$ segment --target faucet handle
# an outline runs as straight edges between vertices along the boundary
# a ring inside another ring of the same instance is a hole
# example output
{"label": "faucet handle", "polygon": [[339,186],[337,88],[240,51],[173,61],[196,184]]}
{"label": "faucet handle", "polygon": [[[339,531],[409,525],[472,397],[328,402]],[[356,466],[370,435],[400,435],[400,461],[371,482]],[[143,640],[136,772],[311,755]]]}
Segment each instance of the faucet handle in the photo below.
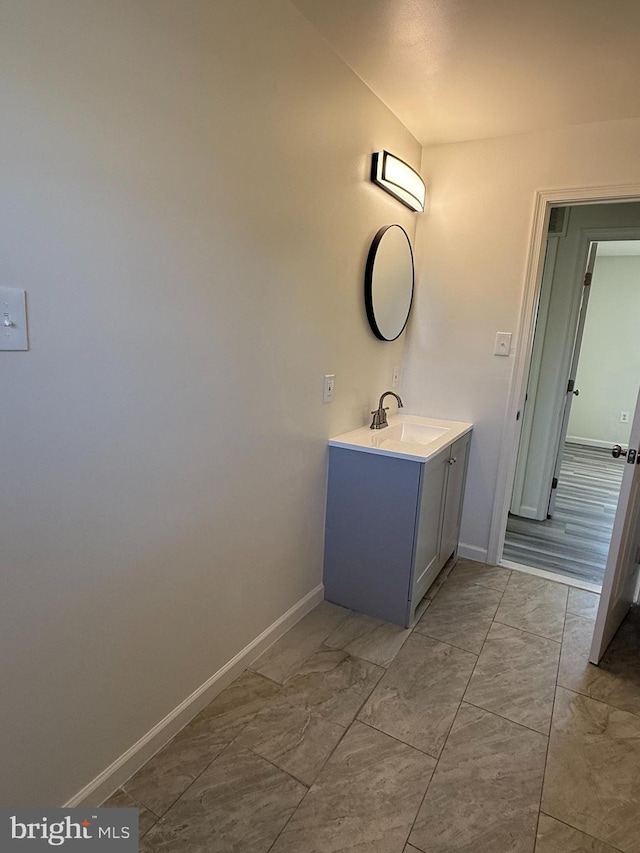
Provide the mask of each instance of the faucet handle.
{"label": "faucet handle", "polygon": [[371,412],[373,419],[369,429],[380,429],[388,426],[386,414],[388,407],[379,407],[378,409]]}

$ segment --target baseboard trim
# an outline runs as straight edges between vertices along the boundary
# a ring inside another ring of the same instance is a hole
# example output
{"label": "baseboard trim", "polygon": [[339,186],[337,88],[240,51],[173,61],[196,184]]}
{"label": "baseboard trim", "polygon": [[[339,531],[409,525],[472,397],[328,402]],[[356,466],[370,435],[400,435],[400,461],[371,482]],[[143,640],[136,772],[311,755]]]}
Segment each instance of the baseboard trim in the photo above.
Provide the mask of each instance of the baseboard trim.
{"label": "baseboard trim", "polygon": [[324,599],[324,587],[322,583],[306,595],[194,691],[111,764],[64,804],[64,808],[71,808],[80,806],[97,807],[136,772],[221,691],[288,630]]}
{"label": "baseboard trim", "polygon": [[488,550],[485,548],[459,543],[457,551],[458,557],[470,560],[487,563]]}
{"label": "baseboard trim", "polygon": [[[566,443],[588,446],[610,450],[618,442],[614,441],[607,441],[574,436],[567,436]],[[622,446],[627,447],[626,442]]]}

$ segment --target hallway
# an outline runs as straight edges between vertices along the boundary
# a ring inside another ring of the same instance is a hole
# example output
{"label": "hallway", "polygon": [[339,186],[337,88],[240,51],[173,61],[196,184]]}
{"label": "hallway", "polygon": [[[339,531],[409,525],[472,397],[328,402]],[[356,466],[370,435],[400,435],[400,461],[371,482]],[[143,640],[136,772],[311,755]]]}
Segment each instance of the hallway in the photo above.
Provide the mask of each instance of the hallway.
{"label": "hallway", "polygon": [[543,522],[510,515],[508,519],[503,558],[513,562],[554,572],[576,580],[601,585],[604,573],[624,467],[624,459],[614,459],[609,450],[566,443],[558,485],[554,517]]}
{"label": "hallway", "polygon": [[638,613],[629,615],[598,669],[586,661],[599,596],[504,568],[462,560],[442,573],[430,591],[433,597],[414,630],[405,630],[323,602],[295,626],[220,695],[104,805],[139,806],[143,853],[282,853],[454,853],[569,853],[576,850],[640,852],[640,691]]}

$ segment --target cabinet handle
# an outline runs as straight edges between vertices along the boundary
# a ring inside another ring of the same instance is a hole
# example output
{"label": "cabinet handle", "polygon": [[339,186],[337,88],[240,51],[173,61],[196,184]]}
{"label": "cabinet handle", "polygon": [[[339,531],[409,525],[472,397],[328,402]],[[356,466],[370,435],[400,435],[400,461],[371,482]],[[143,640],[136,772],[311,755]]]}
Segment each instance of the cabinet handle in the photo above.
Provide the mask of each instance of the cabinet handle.
{"label": "cabinet handle", "polygon": [[455,464],[457,460],[457,457],[452,457],[448,459],[448,463],[451,465]]}

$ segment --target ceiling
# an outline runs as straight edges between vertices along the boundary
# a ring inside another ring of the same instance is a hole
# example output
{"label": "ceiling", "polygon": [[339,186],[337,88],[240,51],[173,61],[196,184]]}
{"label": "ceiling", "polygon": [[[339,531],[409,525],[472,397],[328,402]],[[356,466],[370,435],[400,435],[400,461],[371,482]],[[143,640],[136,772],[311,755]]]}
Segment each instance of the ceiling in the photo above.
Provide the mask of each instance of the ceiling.
{"label": "ceiling", "polygon": [[423,145],[509,135],[575,124],[640,116],[640,2],[636,0],[291,0],[336,52],[397,116]]}

